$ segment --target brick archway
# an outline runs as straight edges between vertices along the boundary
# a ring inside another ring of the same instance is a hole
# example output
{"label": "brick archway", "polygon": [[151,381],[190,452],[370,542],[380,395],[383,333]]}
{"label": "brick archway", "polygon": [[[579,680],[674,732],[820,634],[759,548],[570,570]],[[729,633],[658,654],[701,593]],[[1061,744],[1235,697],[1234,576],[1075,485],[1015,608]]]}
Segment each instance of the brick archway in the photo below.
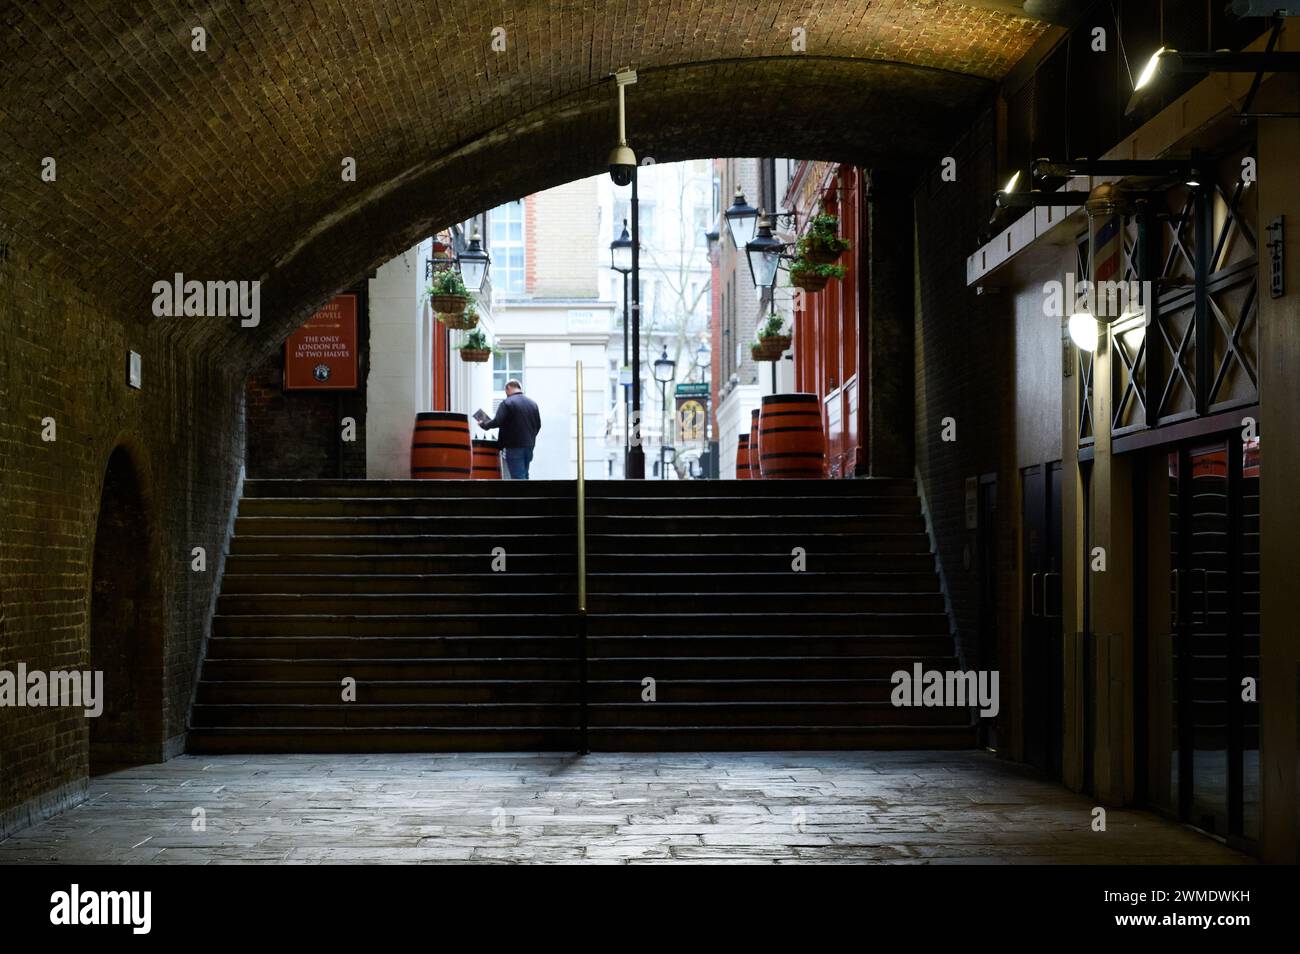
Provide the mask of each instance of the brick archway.
{"label": "brick archway", "polygon": [[[769,0],[742,8],[699,0],[673,4],[602,2],[585,5],[446,3],[413,7],[398,0],[377,0],[355,11],[350,4],[221,4],[199,16],[181,2],[99,11],[93,20],[31,8],[14,12],[4,124],[11,139],[0,150],[0,180],[17,184],[0,195],[0,223],[19,256],[56,260],[122,313],[146,322],[173,344],[202,347],[225,365],[247,367],[332,294],[431,231],[498,203],[602,170],[615,133],[613,70],[633,66],[641,77],[629,95],[629,135],[639,155],[663,161],[719,155],[790,155],[910,169],[936,156],[955,126],[1047,29],[1008,3],[856,0],[806,12]],[[263,323],[253,334],[218,321],[150,320],[151,285],[176,273],[204,280],[263,280]],[[356,161],[356,182],[342,181],[341,162]],[[40,178],[46,157],[56,162],[57,180]],[[194,50],[193,30],[202,28],[204,50]]]}

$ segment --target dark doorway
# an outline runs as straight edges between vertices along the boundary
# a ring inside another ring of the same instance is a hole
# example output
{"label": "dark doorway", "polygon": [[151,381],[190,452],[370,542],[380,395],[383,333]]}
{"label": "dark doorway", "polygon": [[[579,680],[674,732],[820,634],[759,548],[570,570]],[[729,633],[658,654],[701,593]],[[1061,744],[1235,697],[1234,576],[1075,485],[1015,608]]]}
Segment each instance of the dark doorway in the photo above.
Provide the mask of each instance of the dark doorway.
{"label": "dark doorway", "polygon": [[1259,779],[1258,705],[1249,696],[1249,681],[1259,679],[1259,441],[1233,432],[1218,439],[1202,440],[1156,451],[1152,463],[1157,470],[1146,491],[1152,552],[1139,583],[1150,604],[1143,653],[1148,662],[1147,796],[1153,804],[1206,831],[1248,845],[1258,837]]}
{"label": "dark doorway", "polygon": [[[996,474],[984,474],[978,481],[977,558],[980,597],[979,610],[979,669],[992,671],[999,669],[999,654],[998,639],[1001,629],[998,611],[999,597],[999,554],[998,537],[999,529],[997,500],[998,486]],[[980,746],[997,750],[999,743],[998,718],[978,720]]]}
{"label": "dark doorway", "polygon": [[1024,688],[1024,721],[1025,759],[1057,779],[1062,776],[1063,728],[1063,645],[1061,591],[1062,545],[1061,465],[1059,461],[1022,470],[1022,514],[1024,566],[1023,579],[1022,684]]}
{"label": "dark doorway", "polygon": [[103,673],[103,711],[90,721],[90,772],[95,775],[121,767],[160,760],[162,752],[161,641],[153,606],[152,579],[147,513],[135,465],[128,451],[120,446],[110,457],[103,484],[93,555],[90,630],[90,670]]}

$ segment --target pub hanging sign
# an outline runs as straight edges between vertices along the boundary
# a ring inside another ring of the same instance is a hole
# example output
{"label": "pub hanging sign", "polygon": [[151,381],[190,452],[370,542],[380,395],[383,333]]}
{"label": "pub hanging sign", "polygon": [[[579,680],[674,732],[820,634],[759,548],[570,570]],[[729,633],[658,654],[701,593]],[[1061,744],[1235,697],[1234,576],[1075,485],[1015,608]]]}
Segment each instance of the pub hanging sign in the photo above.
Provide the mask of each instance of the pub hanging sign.
{"label": "pub hanging sign", "polygon": [[285,389],[348,390],[358,388],[357,334],[357,294],[343,294],[336,297],[290,335],[285,344]]}

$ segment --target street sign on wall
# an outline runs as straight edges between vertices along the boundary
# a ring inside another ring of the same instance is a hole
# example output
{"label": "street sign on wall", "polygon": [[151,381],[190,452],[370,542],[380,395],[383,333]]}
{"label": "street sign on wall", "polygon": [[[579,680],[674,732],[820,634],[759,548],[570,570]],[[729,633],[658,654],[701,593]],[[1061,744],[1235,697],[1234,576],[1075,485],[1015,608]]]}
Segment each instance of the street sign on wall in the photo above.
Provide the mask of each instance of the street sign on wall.
{"label": "street sign on wall", "polygon": [[708,417],[707,404],[707,397],[703,399],[693,396],[684,396],[679,393],[676,399],[677,419],[676,417],[677,434],[676,439],[680,444],[701,443],[706,439]]}
{"label": "street sign on wall", "polygon": [[336,297],[290,335],[285,344],[285,389],[315,389],[350,390],[358,387],[357,332],[357,294],[344,294]]}

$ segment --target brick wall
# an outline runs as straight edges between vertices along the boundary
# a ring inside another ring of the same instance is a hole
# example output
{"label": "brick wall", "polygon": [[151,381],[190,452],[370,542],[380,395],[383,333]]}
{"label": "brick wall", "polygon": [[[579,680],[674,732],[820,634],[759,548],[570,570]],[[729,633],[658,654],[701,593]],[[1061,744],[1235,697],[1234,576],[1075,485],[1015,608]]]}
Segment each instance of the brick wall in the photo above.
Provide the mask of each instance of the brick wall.
{"label": "brick wall", "polygon": [[[1013,320],[1004,296],[980,296],[965,284],[965,257],[975,248],[977,231],[988,222],[995,177],[996,129],[992,110],[982,114],[947,153],[957,160],[957,182],[942,182],[938,166],[931,168],[915,192],[917,277],[915,336],[915,438],[917,466],[929,504],[938,553],[955,616],[959,649],[966,664],[979,665],[978,643],[980,570],[975,531],[965,529],[965,479],[989,473],[998,474],[999,541],[999,600],[1003,630],[998,635],[1001,660],[1014,659],[1006,643],[1014,635],[1005,631],[1008,620],[1015,619],[1018,489],[1014,450]],[[1002,672],[1002,698],[1011,699],[1016,692],[1015,673]],[[949,417],[956,419],[956,442],[942,441],[942,420]]]}
{"label": "brick wall", "polygon": [[[346,290],[358,296],[358,389],[347,391],[283,390],[284,354],[282,346],[250,373],[246,385],[247,475],[253,478],[364,478],[366,474],[366,387],[369,352],[367,281]],[[343,419],[349,417],[356,421],[355,440],[346,442],[341,439]]]}
{"label": "brick wall", "polygon": [[587,178],[530,196],[527,201],[529,234],[527,247],[528,291],[539,297],[566,298],[599,298],[597,263],[602,260],[598,252],[598,240],[608,229],[600,229],[596,179]]}
{"label": "brick wall", "polygon": [[[169,339],[187,321],[230,321],[217,318],[144,323],[110,317],[93,302],[88,288],[36,266],[13,247],[0,269],[0,309],[6,332],[0,336],[0,669],[14,672],[21,661],[31,670],[87,670],[96,628],[91,617],[92,567],[101,491],[109,458],[116,447],[126,447],[147,517],[145,552],[135,554],[135,571],[147,579],[149,632],[141,632],[135,663],[143,681],[161,686],[162,716],[140,746],[157,760],[181,751],[196,670],[243,453],[241,380],[204,360],[188,357]],[[75,801],[85,789],[89,763],[89,722],[78,708],[0,708],[0,832]],[[143,391],[131,390],[125,384],[128,348],[143,355]],[[190,552],[195,545],[207,548],[207,571],[192,573]],[[42,441],[42,419],[54,418],[57,440]],[[110,702],[123,693],[122,686],[104,685]]]}

